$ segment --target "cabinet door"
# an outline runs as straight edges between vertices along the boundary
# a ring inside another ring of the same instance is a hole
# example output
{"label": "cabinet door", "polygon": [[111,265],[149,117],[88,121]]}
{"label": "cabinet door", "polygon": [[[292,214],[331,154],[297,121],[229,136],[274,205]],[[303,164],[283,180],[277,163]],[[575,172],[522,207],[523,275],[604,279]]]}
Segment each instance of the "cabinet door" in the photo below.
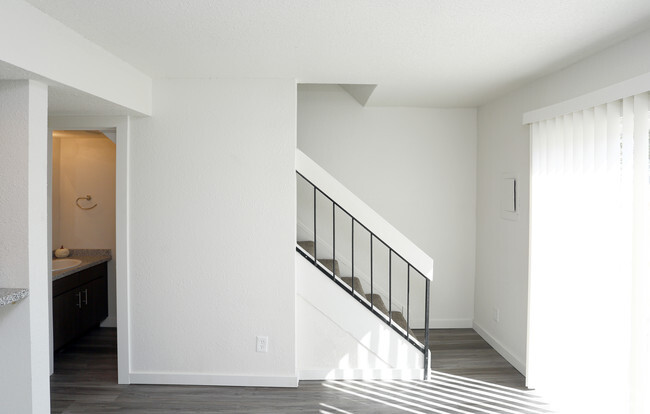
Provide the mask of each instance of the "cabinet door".
{"label": "cabinet door", "polygon": [[97,323],[101,322],[108,317],[108,278],[105,274],[104,276],[94,281],[93,291],[95,307],[94,312]]}
{"label": "cabinet door", "polygon": [[53,330],[54,350],[58,350],[63,346],[76,337],[80,320],[81,304],[78,290],[73,290],[53,298]]}
{"label": "cabinet door", "polygon": [[107,280],[107,276],[103,276],[88,283],[80,287],[82,298],[82,305],[80,329],[82,332],[87,330],[98,324],[108,316]]}

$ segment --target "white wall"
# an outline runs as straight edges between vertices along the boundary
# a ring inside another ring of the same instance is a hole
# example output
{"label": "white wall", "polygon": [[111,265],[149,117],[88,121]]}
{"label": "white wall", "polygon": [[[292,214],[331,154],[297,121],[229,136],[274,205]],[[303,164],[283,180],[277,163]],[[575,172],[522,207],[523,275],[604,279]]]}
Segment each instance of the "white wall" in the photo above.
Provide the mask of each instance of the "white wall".
{"label": "white wall", "polygon": [[[53,135],[52,220],[52,244],[56,249],[62,245],[68,248],[89,249],[110,249],[115,253],[115,178],[116,146],[110,139],[104,136],[83,131],[55,131]],[[109,281],[109,316],[103,326],[116,326],[115,287],[115,261],[108,263]],[[96,207],[90,210],[83,210],[77,207],[74,200],[87,195],[93,196],[91,201],[80,200],[81,206],[91,206],[96,203]]]}
{"label": "white wall", "polygon": [[298,147],[434,259],[435,266],[431,294],[431,327],[470,327],[473,319],[474,262],[475,241],[476,123],[476,109],[459,109],[363,107],[340,87],[320,85],[300,85],[298,96]]}
{"label": "white wall", "polygon": [[[295,357],[295,277],[294,273],[295,183],[294,171],[296,88],[293,80],[162,80],[155,83],[154,117],[132,120],[129,167],[130,258],[131,382],[188,383],[234,385],[297,385]],[[269,336],[269,353],[255,353],[256,335]]]}
{"label": "white wall", "polygon": [[48,258],[47,193],[48,165],[47,110],[47,87],[37,82],[27,81],[1,81],[0,86],[0,235],[0,287],[11,288],[29,288],[30,296],[17,304],[0,307],[0,400],[3,411],[20,413],[37,412],[49,412],[49,359]]}
{"label": "white wall", "polygon": [[[527,126],[522,125],[522,116],[525,112],[569,99],[650,71],[650,54],[646,53],[650,41],[650,32],[644,32],[598,54],[589,57],[563,70],[538,80],[501,98],[480,107],[478,114],[477,225],[476,289],[475,298],[475,327],[516,367],[523,372],[525,365],[527,317],[528,278],[528,240],[529,218],[528,209],[529,187],[529,132]],[[513,173],[519,177],[518,188],[521,193],[521,213],[517,222],[501,219],[499,212],[500,199],[499,182],[504,171]],[[495,322],[492,317],[494,307],[500,310],[500,322]]]}

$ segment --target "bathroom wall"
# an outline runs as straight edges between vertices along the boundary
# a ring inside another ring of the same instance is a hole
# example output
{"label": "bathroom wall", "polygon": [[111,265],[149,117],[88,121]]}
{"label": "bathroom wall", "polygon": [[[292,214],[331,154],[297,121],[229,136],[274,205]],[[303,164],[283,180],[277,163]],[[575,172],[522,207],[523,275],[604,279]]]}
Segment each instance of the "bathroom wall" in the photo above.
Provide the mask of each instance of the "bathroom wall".
{"label": "bathroom wall", "polygon": [[[109,248],[115,251],[115,144],[103,134],[97,132],[81,131],[55,131],[53,135],[52,210],[52,247],[57,248],[63,245],[69,248]],[[109,316],[102,326],[116,326],[115,295],[115,264],[112,260],[108,265],[109,279]],[[90,206],[97,203],[97,207],[90,210],[82,210],[76,206],[75,201],[78,197],[92,195],[92,201],[80,200],[81,206]]]}

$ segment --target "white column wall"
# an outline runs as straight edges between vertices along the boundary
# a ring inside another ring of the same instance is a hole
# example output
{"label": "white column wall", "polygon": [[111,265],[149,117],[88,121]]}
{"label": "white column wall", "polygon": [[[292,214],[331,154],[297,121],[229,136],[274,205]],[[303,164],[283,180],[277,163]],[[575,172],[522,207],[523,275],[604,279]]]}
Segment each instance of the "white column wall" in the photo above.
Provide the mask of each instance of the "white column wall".
{"label": "white column wall", "polygon": [[31,81],[2,81],[0,85],[0,235],[0,287],[30,288],[30,296],[17,304],[0,307],[0,356],[0,399],[3,411],[20,413],[37,412],[49,412],[49,294],[48,271],[47,182],[48,172],[47,101],[47,86]]}
{"label": "white column wall", "polygon": [[[297,385],[295,354],[295,174],[294,169],[296,93],[294,80],[162,80],[155,83],[154,117],[132,120],[129,168],[130,335],[131,383],[184,383],[226,385]],[[269,353],[256,353],[256,335],[269,336]]]}

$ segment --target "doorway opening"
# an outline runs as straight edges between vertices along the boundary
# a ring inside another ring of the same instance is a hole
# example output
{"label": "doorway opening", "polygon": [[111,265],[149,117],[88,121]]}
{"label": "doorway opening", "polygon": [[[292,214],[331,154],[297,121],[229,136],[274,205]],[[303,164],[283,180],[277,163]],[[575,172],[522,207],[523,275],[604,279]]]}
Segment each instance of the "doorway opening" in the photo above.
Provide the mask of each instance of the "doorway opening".
{"label": "doorway opening", "polygon": [[[116,158],[115,128],[99,130],[52,130],[51,210],[52,282],[51,292],[52,309],[51,336],[53,355],[53,371],[65,369],[66,364],[74,363],[74,355],[83,345],[83,339],[87,334],[96,336],[98,327],[114,331],[117,327],[116,284]],[[110,341],[103,345],[111,348],[115,359],[117,359],[117,343]],[[116,361],[111,365],[103,366],[103,370],[112,365],[112,375],[116,377]]]}

